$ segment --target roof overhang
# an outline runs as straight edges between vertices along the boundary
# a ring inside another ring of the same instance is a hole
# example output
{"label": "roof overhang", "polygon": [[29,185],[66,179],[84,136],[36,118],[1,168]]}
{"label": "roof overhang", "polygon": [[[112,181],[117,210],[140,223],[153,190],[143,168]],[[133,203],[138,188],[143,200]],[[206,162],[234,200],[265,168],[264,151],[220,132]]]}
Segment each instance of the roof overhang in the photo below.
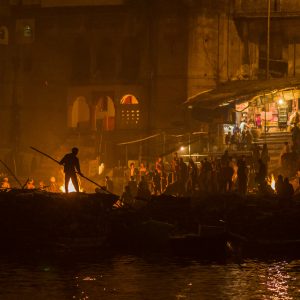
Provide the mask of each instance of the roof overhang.
{"label": "roof overhang", "polygon": [[205,91],[188,98],[184,105],[191,109],[195,107],[199,108],[215,110],[225,108],[231,105],[243,102],[248,101],[259,96],[265,96],[274,95],[279,92],[284,91],[300,89],[300,78],[286,78],[282,79],[258,80],[242,80],[229,82],[220,84],[217,88]]}

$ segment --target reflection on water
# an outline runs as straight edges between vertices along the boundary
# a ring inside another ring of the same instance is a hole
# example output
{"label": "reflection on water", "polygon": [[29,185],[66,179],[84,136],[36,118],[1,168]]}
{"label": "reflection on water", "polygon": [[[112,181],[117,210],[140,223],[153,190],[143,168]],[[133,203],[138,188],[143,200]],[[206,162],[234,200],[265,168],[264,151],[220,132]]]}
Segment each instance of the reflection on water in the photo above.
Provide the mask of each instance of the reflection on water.
{"label": "reflection on water", "polygon": [[99,256],[95,259],[57,259],[47,260],[39,258],[34,261],[1,258],[0,281],[0,299],[116,299],[120,300],[135,299],[227,299],[300,299],[300,261],[275,261],[269,262],[249,260],[240,265],[233,263],[224,264],[203,262],[195,259],[146,257],[125,255],[121,256],[103,257]]}

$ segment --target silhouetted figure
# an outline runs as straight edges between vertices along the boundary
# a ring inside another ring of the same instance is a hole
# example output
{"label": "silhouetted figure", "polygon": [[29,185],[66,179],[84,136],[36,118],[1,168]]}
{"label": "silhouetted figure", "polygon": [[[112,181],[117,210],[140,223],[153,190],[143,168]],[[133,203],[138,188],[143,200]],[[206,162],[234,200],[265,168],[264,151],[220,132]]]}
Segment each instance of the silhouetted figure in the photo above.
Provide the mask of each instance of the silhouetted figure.
{"label": "silhouetted figure", "polygon": [[260,146],[256,144],[255,143],[252,147],[253,161],[253,165],[255,173],[257,173],[259,170],[259,164],[258,162],[261,157],[260,156]]}
{"label": "silhouetted figure", "polygon": [[153,191],[155,195],[157,195],[161,194],[161,173],[156,169],[155,169],[153,177]]}
{"label": "silhouetted figure", "polygon": [[230,130],[225,136],[225,143],[227,147],[230,145],[231,137],[232,136]]}
{"label": "silhouetted figure", "polygon": [[162,157],[158,157],[157,161],[155,163],[155,169],[158,173],[161,177],[162,175],[162,174],[164,171],[164,165]]}
{"label": "silhouetted figure", "polygon": [[147,180],[146,182],[145,177],[142,177],[141,180],[138,185],[137,195],[136,197],[142,200],[150,200],[151,194],[150,189],[149,191]]}
{"label": "silhouetted figure", "polygon": [[280,166],[284,168],[288,168],[288,163],[289,155],[291,151],[290,152],[290,147],[288,142],[284,142],[284,144],[280,154]]}
{"label": "silhouetted figure", "polygon": [[253,138],[251,132],[248,130],[247,129],[245,136],[246,146],[247,144],[247,149],[251,149],[252,145]]}
{"label": "silhouetted figure", "polygon": [[283,194],[284,198],[289,199],[291,199],[294,193],[294,190],[292,184],[290,183],[288,178],[287,177],[284,179],[283,186]]}
{"label": "silhouetted figure", "polygon": [[79,149],[75,147],[73,149],[72,147],[72,152],[65,155],[60,162],[60,164],[64,166],[65,178],[65,192],[68,193],[68,185],[71,178],[73,184],[76,191],[77,192],[79,192],[79,187],[78,180],[76,175],[76,171],[79,175],[82,175],[80,168],[79,160],[77,156]]}
{"label": "silhouetted figure", "polygon": [[275,189],[278,196],[282,197],[284,194],[284,182],[283,177],[282,175],[278,175],[277,181],[276,181],[275,185]]}
{"label": "silhouetted figure", "polygon": [[114,185],[112,180],[111,180],[109,176],[105,176],[105,187],[107,191],[113,193],[114,189]]}
{"label": "silhouetted figure", "polygon": [[298,126],[294,126],[291,131],[292,133],[292,140],[293,144],[292,148],[293,152],[299,153],[300,151],[300,130]]}
{"label": "silhouetted figure", "polygon": [[267,144],[265,143],[263,146],[263,148],[261,154],[261,159],[264,164],[266,169],[266,173],[268,173],[268,165],[270,160],[270,156],[269,156]]}
{"label": "silhouetted figure", "polygon": [[245,157],[241,158],[243,159],[238,160],[237,164],[238,168],[237,174],[238,190],[240,194],[245,195],[247,192],[248,173],[248,169],[246,163]]}
{"label": "silhouetted figure", "polygon": [[255,180],[258,185],[258,188],[261,189],[264,185],[267,174],[267,171],[266,166],[262,160],[263,159],[259,159],[258,161],[259,169],[258,173],[256,175]]}
{"label": "silhouetted figure", "polygon": [[184,161],[182,157],[180,157],[179,160],[179,174],[178,178],[179,188],[179,193],[180,195],[184,195],[186,191],[186,184],[188,177],[188,168]]}
{"label": "silhouetted figure", "polygon": [[127,184],[127,186],[125,186],[125,189],[120,199],[122,206],[132,207],[133,206],[135,201],[134,197],[131,192],[130,188]]}
{"label": "silhouetted figure", "polygon": [[147,167],[143,164],[145,163],[140,163],[139,172],[139,178],[141,178],[143,176],[147,176],[149,172],[148,173]]}
{"label": "silhouetted figure", "polygon": [[229,163],[230,159],[229,155],[228,150],[225,150],[223,155],[221,157],[221,163],[225,165],[228,163]]}
{"label": "silhouetted figure", "polygon": [[179,161],[178,154],[176,151],[173,155],[173,159],[171,163],[172,171],[172,183],[178,180],[179,165]]}
{"label": "silhouetted figure", "polygon": [[196,186],[198,172],[197,171],[197,167],[193,160],[194,159],[189,159],[188,170],[188,176],[187,187],[187,191],[189,194],[193,194],[195,190],[195,184]]}
{"label": "silhouetted figure", "polygon": [[230,192],[232,188],[232,177],[234,173],[234,171],[232,167],[230,165],[228,161],[227,163],[222,165],[220,172],[221,179],[220,182],[220,191],[223,192]]}
{"label": "silhouetted figure", "polygon": [[134,198],[137,194],[137,181],[136,183],[135,178],[136,177],[132,176],[131,175],[130,180],[128,183],[128,186],[130,189],[132,195]]}

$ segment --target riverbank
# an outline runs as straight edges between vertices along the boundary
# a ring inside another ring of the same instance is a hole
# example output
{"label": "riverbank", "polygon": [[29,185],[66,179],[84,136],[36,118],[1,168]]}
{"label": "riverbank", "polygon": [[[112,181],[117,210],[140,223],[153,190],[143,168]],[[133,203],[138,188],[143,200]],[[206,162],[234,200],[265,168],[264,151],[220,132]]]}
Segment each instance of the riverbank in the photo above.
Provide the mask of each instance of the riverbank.
{"label": "riverbank", "polygon": [[235,253],[251,249],[257,250],[262,249],[276,250],[283,246],[287,249],[295,249],[300,243],[300,197],[296,196],[289,200],[279,198],[275,196],[263,196],[251,195],[243,197],[236,194],[214,194],[193,198],[183,198],[163,195],[154,197],[136,206],[116,208],[112,205],[117,201],[117,196],[103,193],[87,194],[83,193],[57,194],[35,191],[26,191],[15,190],[0,193],[0,236],[2,243],[1,251],[9,251],[9,249],[46,249],[50,251],[74,251],[109,248],[114,249],[146,251],[168,251],[173,247],[180,247],[187,252],[192,251],[197,254],[206,247],[208,254],[212,253],[212,249],[219,248],[225,245],[223,253],[227,255],[228,248]]}

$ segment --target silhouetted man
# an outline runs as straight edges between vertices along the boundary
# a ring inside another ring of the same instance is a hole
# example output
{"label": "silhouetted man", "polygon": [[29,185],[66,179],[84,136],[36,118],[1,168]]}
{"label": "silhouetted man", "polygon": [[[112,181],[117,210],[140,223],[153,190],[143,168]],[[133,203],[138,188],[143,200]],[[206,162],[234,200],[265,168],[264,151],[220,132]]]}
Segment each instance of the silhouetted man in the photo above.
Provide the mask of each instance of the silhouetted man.
{"label": "silhouetted man", "polygon": [[61,165],[64,165],[65,179],[65,190],[67,194],[68,192],[68,185],[71,178],[73,184],[76,191],[79,192],[79,186],[76,174],[76,171],[79,175],[83,175],[81,174],[79,161],[77,157],[77,156],[79,149],[75,147],[73,149],[72,147],[72,152],[65,155],[60,162]]}

